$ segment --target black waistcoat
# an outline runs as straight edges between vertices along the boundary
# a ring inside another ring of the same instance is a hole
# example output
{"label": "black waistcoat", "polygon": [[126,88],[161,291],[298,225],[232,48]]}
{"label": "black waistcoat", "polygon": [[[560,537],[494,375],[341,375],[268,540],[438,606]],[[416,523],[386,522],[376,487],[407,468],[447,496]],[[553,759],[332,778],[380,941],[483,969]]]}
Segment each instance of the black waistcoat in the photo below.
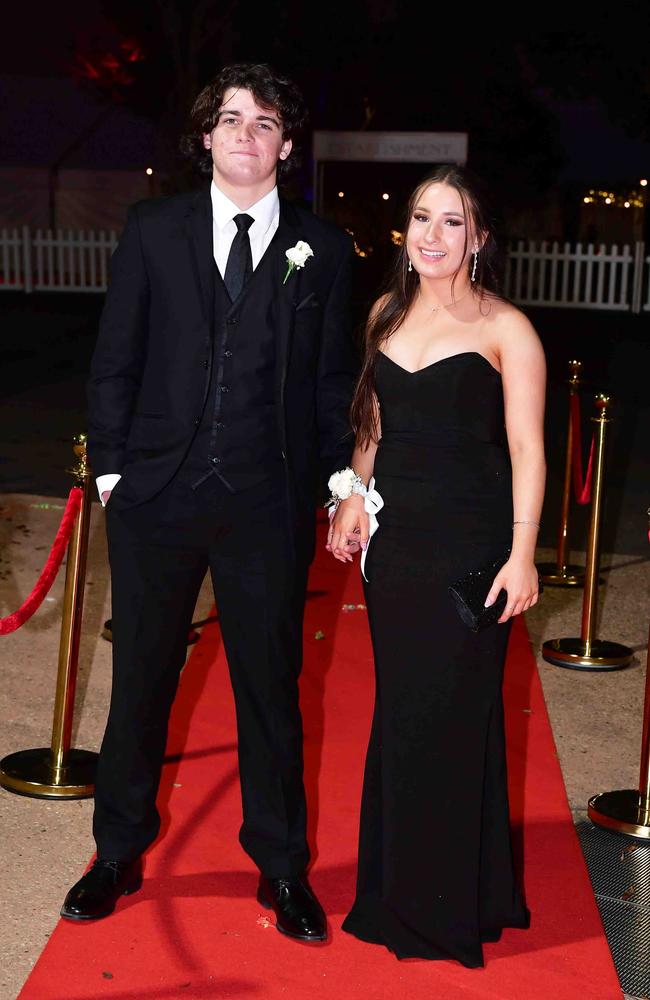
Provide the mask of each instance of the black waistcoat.
{"label": "black waistcoat", "polygon": [[215,264],[214,297],[214,347],[210,385],[201,421],[184,465],[185,478],[197,489],[215,477],[228,489],[234,492],[255,486],[271,478],[282,476],[282,458],[275,402],[275,338],[271,323],[269,306],[273,295],[271,284],[275,274],[272,264],[273,254],[270,246],[236,302],[231,303]]}

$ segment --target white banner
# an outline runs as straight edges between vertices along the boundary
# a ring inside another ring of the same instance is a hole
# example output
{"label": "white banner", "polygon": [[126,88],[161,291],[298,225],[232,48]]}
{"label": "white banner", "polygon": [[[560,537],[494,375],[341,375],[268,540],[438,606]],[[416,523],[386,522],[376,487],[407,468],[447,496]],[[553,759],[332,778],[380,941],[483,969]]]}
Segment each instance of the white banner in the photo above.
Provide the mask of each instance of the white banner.
{"label": "white banner", "polygon": [[432,163],[452,163],[465,164],[467,157],[467,133],[406,132],[314,131],[313,136],[313,153],[315,161],[415,162]]}

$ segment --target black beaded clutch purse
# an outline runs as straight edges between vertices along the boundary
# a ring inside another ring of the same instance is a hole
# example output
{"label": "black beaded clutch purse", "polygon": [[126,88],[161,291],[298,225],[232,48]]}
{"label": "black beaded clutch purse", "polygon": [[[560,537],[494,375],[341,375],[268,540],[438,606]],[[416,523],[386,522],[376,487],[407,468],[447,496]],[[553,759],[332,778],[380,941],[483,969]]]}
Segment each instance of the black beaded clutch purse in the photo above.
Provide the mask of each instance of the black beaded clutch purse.
{"label": "black beaded clutch purse", "polygon": [[[502,589],[493,605],[486,608],[484,603],[495,576],[507,561],[510,556],[511,551],[508,547],[498,557],[474,570],[454,582],[448,588],[460,617],[473,631],[478,632],[498,621],[506,605],[508,593]],[[542,582],[539,578],[538,585],[539,595],[543,592]]]}
{"label": "black beaded clutch purse", "polygon": [[494,604],[486,609],[484,603],[496,575],[511,555],[509,548],[495,559],[476,568],[450,585],[448,589],[463,622],[473,631],[478,632],[497,622],[507,604],[507,591],[501,590]]}

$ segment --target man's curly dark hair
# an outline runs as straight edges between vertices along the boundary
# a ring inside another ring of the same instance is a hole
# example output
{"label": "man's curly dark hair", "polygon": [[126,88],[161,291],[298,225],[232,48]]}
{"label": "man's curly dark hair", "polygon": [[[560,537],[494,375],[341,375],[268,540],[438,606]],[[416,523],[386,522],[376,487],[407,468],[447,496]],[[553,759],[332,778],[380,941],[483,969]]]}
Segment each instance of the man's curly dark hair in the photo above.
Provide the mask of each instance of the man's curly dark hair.
{"label": "man's curly dark hair", "polygon": [[272,109],[280,116],[283,140],[291,139],[294,144],[291,156],[278,162],[278,179],[287,175],[297,164],[295,141],[308,121],[308,113],[300,90],[293,81],[277,73],[268,64],[238,63],[224,67],[216,77],[200,92],[191,109],[186,133],[181,138],[180,151],[202,175],[210,176],[213,168],[211,152],[204,147],[203,136],[212,131],[216,124],[226,91],[230,88],[245,89],[251,92],[257,103],[262,107]]}

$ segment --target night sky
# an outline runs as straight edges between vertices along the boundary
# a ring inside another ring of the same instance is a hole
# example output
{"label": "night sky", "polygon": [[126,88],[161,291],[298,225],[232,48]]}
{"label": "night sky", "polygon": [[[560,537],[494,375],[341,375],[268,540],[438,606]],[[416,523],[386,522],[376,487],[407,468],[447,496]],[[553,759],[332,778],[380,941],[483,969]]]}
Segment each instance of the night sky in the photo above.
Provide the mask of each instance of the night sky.
{"label": "night sky", "polygon": [[[415,93],[420,107],[427,107],[426,89],[431,85],[431,119],[444,119],[445,95],[457,93],[467,79],[475,103],[490,100],[498,107],[500,100],[476,89],[482,80],[489,84],[489,68],[469,81],[466,67],[477,47],[465,23],[447,37],[435,19],[412,23],[414,5],[382,0],[323,5],[322,51],[317,21],[310,21],[303,5],[289,0],[284,3],[264,3],[266,22],[254,17],[242,23],[241,14],[257,9],[257,5],[231,3],[233,31],[229,34],[231,60],[242,58],[267,59],[303,83],[318,117],[320,95],[317,79],[319,72],[331,90],[330,103],[342,110],[341,122],[331,117],[318,127],[358,128],[363,126],[360,94],[369,75],[385,76],[368,100],[380,108],[369,128],[399,128],[400,104],[412,106]],[[581,36],[579,16],[568,28],[575,54],[575,81],[571,81],[571,62],[553,66],[553,30],[545,36],[551,40],[547,74],[542,57],[532,74],[539,74],[532,90],[548,120],[558,151],[557,161],[539,181],[539,186],[564,182],[632,184],[650,172],[650,146],[643,111],[631,125],[615,112],[617,95],[602,80],[604,68],[614,82],[638,55],[634,47],[635,33],[648,37],[647,4],[619,4],[611,36],[621,37],[618,49],[609,38],[608,65],[603,67],[603,54],[596,47],[591,64],[586,52],[593,40],[587,32]],[[109,19],[126,4],[107,0],[65,0],[64,4],[34,3],[14,6],[0,38],[0,73],[4,76],[69,78],[79,46],[111,44],[115,36]],[[28,137],[29,104],[34,105],[35,84],[25,90],[25,107],[15,107],[19,90],[11,82],[3,87],[2,116],[6,147],[13,162],[20,148],[31,150],[40,137]],[[534,38],[534,32],[506,30],[487,19],[474,35],[492,51],[486,65],[497,66],[501,52],[509,58],[520,37]],[[454,125],[454,111],[439,125],[418,124],[425,116],[409,107],[403,128],[467,129],[464,111]],[[353,95],[355,77],[348,69],[358,54],[358,112],[342,113],[347,103],[336,89],[338,73],[343,94]],[[492,123],[487,118],[471,126],[478,145],[489,145]],[[137,138],[132,134],[124,145],[125,167],[138,155]],[[143,159],[149,155],[154,143],[148,126],[142,126]],[[151,11],[152,24],[159,12],[157,0],[146,0],[134,6]],[[598,5],[589,4],[587,26],[599,21]],[[58,122],[54,145],[65,143],[65,124]],[[520,110],[507,99],[502,114],[516,117]],[[294,26],[302,42],[284,40]],[[110,165],[119,166],[119,150],[112,148]],[[241,23],[257,24],[257,32],[243,32]],[[646,56],[644,72],[650,93],[650,73]],[[585,84],[590,73],[594,78],[593,95]],[[522,173],[532,169],[525,159],[518,166]],[[625,89],[620,86],[621,108],[627,99]],[[339,50],[342,69],[337,69],[335,53]],[[204,69],[198,83],[206,82]],[[559,20],[552,28],[565,28]]]}

